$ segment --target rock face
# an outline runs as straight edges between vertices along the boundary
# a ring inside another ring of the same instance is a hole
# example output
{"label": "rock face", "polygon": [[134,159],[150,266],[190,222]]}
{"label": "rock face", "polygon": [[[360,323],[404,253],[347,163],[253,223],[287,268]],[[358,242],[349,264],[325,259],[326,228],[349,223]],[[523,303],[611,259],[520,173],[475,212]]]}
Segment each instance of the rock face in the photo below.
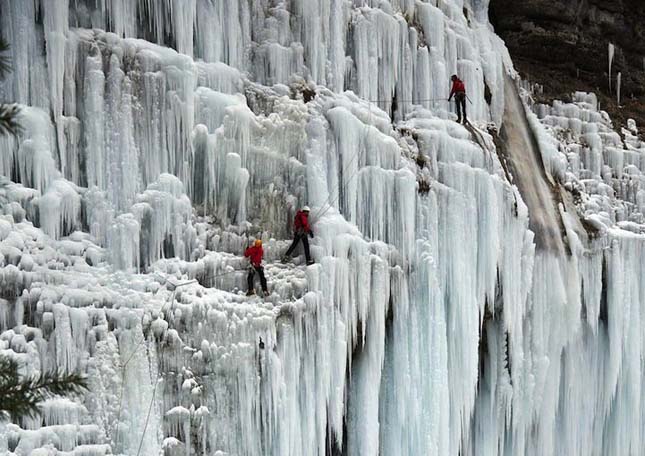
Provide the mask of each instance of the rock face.
{"label": "rock face", "polygon": [[[543,85],[545,98],[549,99],[566,95],[575,89],[595,91],[599,94],[602,107],[612,114],[618,127],[625,124],[628,117],[635,117],[641,126],[645,121],[642,105],[645,93],[645,2],[638,0],[529,0],[518,2],[514,0],[491,0],[489,15],[497,33],[505,40],[518,70],[532,81]],[[609,43],[616,45],[611,74],[611,90],[609,86]],[[617,74],[622,72],[621,95],[621,109],[616,105]]]}

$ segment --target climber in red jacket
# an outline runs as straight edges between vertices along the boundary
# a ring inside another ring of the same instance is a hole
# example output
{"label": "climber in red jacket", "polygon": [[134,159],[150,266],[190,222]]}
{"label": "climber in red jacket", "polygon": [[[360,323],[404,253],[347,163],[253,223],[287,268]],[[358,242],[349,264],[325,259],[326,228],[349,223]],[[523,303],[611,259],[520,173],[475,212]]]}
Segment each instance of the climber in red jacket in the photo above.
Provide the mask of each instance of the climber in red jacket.
{"label": "climber in red jacket", "polygon": [[313,238],[314,236],[309,223],[308,218],[310,210],[309,206],[304,206],[301,210],[297,212],[294,222],[294,239],[291,245],[285,254],[282,260],[286,264],[300,241],[302,241],[307,265],[310,265],[314,263],[310,255],[309,242],[307,236]]}
{"label": "climber in red jacket", "polygon": [[452,83],[452,87],[448,101],[450,101],[453,95],[455,96],[456,105],[458,118],[457,122],[461,124],[462,116],[463,111],[463,124],[468,124],[466,113],[466,97],[465,86],[463,82],[459,79],[457,75],[452,75],[451,79]]}
{"label": "climber in red jacket", "polygon": [[262,265],[263,254],[262,241],[258,239],[255,241],[254,245],[246,249],[244,253],[244,256],[249,258],[250,262],[249,272],[247,278],[248,287],[247,296],[255,295],[254,282],[254,277],[256,272],[258,273],[264,295],[267,296],[268,292],[267,282],[264,273],[264,269]]}

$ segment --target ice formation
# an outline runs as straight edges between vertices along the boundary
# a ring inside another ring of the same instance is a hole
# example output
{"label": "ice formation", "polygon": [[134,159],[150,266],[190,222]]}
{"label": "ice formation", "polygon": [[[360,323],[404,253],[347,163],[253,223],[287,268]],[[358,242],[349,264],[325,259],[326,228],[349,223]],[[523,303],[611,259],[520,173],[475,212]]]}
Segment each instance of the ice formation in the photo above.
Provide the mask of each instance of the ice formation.
{"label": "ice formation", "polygon": [[613,43],[609,43],[608,46],[608,77],[609,89],[611,92],[612,84],[612,67],[615,54],[615,46]]}
{"label": "ice formation", "polygon": [[[0,86],[0,99],[23,104],[20,137],[0,137],[0,354],[17,358],[25,375],[53,369],[86,372],[91,388],[82,398],[51,398],[38,418],[0,424],[0,453],[20,455],[362,455],[633,455],[643,453],[643,317],[645,292],[642,288],[645,194],[642,188],[645,150],[633,121],[618,135],[592,94],[576,93],[572,103],[534,104],[529,93],[519,89],[507,51],[489,24],[484,0],[234,0],[0,0],[0,32],[12,45],[13,72]],[[315,266],[280,264],[296,208],[312,205]],[[244,247],[252,238],[264,239],[270,299],[246,299]],[[452,73],[458,73],[468,87],[470,128],[457,124],[446,99]]]}

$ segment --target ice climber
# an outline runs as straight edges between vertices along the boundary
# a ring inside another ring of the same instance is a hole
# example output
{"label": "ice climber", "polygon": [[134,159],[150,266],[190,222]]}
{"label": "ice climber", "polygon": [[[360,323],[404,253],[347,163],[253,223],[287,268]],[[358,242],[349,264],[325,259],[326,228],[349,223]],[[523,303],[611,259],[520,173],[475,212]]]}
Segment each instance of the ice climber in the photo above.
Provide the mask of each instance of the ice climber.
{"label": "ice climber", "polygon": [[307,236],[313,238],[314,235],[309,224],[308,218],[310,210],[309,206],[304,206],[301,210],[297,212],[294,222],[294,240],[282,259],[283,262],[287,262],[300,241],[302,241],[307,265],[313,264],[314,262],[311,258],[309,246],[309,242]]}
{"label": "ice climber", "polygon": [[462,119],[462,111],[463,113],[463,123],[464,125],[468,123],[466,113],[466,97],[465,86],[463,82],[459,78],[457,75],[452,75],[451,78],[452,84],[452,88],[448,100],[449,102],[454,94],[455,98],[458,118],[456,122],[461,123]]}
{"label": "ice climber", "polygon": [[255,295],[254,282],[254,277],[256,272],[258,273],[260,280],[262,289],[265,296],[268,296],[268,291],[266,279],[264,273],[264,269],[262,265],[263,254],[262,241],[257,239],[252,247],[248,247],[244,253],[244,256],[249,258],[251,264],[250,265],[247,278],[248,286],[247,296]]}

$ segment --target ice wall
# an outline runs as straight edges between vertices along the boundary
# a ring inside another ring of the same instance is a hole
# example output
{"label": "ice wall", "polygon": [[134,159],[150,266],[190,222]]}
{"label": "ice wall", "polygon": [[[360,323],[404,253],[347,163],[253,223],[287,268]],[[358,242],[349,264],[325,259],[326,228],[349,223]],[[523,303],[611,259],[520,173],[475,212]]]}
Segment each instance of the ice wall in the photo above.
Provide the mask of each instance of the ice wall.
{"label": "ice wall", "polygon": [[[0,452],[11,454],[142,455],[458,455],[641,454],[643,446],[641,315],[645,298],[640,286],[642,237],[641,144],[634,124],[621,135],[614,133],[591,95],[577,94],[575,104],[535,105],[528,118],[542,157],[528,168],[567,189],[563,201],[551,201],[564,223],[566,252],[541,249],[529,227],[531,211],[495,142],[506,109],[504,79],[513,70],[506,49],[487,23],[487,1],[337,0],[267,1],[167,0],[0,0],[0,32],[12,45],[13,72],[0,86],[0,99],[24,105],[19,138],[0,137],[0,353],[18,359],[25,374],[54,368],[86,372],[92,389],[81,398],[48,400],[39,417],[0,425]],[[312,205],[314,266],[280,263],[296,208]],[[264,240],[270,296],[266,301],[246,298],[244,247],[256,237]],[[458,72],[467,83],[471,128],[458,125],[447,101],[450,74]]]}

